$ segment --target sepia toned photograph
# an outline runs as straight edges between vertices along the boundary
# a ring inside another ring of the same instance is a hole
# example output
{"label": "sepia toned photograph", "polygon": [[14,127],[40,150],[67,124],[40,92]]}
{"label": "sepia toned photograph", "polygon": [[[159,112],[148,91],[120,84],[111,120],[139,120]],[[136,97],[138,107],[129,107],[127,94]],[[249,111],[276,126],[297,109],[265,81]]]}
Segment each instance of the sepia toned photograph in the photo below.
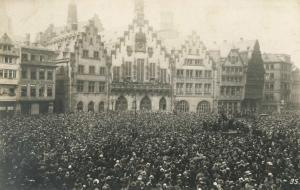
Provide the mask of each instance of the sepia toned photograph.
{"label": "sepia toned photograph", "polygon": [[0,190],[300,190],[300,0],[0,0]]}

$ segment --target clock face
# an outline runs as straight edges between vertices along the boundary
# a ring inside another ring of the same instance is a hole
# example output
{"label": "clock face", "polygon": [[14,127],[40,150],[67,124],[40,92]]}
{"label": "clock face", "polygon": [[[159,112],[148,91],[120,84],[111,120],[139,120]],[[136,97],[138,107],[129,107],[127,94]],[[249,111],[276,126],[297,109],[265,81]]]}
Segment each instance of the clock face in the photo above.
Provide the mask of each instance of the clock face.
{"label": "clock face", "polygon": [[136,42],[136,50],[143,51],[144,51],[145,47],[145,43],[141,42]]}

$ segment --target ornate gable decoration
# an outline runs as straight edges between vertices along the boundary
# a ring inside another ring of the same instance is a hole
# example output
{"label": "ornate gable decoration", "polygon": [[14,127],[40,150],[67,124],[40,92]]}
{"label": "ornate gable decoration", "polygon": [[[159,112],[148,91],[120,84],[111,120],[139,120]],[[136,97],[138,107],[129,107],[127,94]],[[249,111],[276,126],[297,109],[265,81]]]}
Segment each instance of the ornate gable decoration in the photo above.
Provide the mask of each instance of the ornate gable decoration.
{"label": "ornate gable decoration", "polygon": [[135,35],[135,52],[145,52],[146,50],[146,37],[145,33],[144,33],[141,31]]}

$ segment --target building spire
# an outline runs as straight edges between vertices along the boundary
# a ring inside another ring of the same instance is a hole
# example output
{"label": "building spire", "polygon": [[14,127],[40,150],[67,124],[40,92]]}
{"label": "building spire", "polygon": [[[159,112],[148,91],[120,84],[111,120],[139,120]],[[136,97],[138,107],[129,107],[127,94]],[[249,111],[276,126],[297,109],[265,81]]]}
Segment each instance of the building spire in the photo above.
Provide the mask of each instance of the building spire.
{"label": "building spire", "polygon": [[70,30],[77,30],[78,25],[77,14],[77,6],[75,2],[75,0],[70,0],[70,2],[68,8],[68,12],[67,25],[67,29]]}
{"label": "building spire", "polygon": [[250,60],[249,64],[262,64],[263,62],[261,54],[260,47],[258,40],[256,40],[255,43],[253,50],[251,59]]}
{"label": "building spire", "polygon": [[144,19],[144,0],[135,0],[135,5],[134,10],[135,8],[134,12],[135,10],[135,18],[139,21],[143,21]]}

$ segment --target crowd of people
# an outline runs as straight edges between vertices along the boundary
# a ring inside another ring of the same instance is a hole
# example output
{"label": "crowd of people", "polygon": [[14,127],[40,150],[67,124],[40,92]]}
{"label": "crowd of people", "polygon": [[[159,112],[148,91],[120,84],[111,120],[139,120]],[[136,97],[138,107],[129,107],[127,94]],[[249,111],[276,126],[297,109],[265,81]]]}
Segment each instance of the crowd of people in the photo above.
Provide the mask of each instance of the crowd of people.
{"label": "crowd of people", "polygon": [[[0,118],[0,189],[25,190],[100,190],[129,189],[127,190],[150,189],[162,190],[167,189],[227,190],[233,189],[242,190],[295,189],[299,188],[296,183],[299,179],[300,158],[299,153],[300,120],[299,115],[290,114],[258,118],[252,121],[223,121],[226,119],[214,114],[202,115],[190,113],[133,113],[129,112],[117,113],[80,113],[54,114],[34,116],[25,116],[17,115],[10,118]],[[237,134],[224,133],[217,128],[224,128],[224,122],[228,125],[249,126],[245,133]]]}

